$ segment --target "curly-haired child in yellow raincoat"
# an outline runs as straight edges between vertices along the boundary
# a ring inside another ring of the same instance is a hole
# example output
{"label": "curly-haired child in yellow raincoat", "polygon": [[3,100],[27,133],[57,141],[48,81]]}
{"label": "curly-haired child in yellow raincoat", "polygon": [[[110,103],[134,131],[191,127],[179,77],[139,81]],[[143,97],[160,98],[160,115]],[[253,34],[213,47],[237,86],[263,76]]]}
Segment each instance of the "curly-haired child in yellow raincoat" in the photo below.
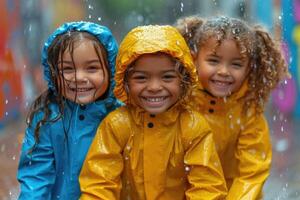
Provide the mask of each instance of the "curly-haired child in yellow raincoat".
{"label": "curly-haired child in yellow raincoat", "polygon": [[227,193],[224,177],[214,144],[210,127],[201,114],[190,109],[188,98],[191,92],[191,88],[196,84],[197,80],[196,72],[191,55],[184,39],[176,29],[170,26],[150,26],[138,27],[129,32],[121,44],[117,58],[115,96],[127,104],[106,117],[99,127],[95,138],[88,153],[80,175],[80,182],[82,193],[81,199],[101,199],[112,200],[116,199],[149,200],[224,199]]}
{"label": "curly-haired child in yellow raincoat", "polygon": [[281,79],[288,74],[287,68],[280,50],[270,35],[259,26],[251,27],[241,20],[227,17],[214,17],[210,19],[204,19],[194,16],[183,18],[177,21],[177,28],[185,38],[190,47],[198,73],[200,87],[193,95],[197,103],[194,108],[203,113],[213,130],[214,138],[223,169],[228,189],[227,199],[232,200],[239,199],[252,200],[261,198],[261,193],[264,183],[269,175],[272,155],[268,124],[263,114],[263,110],[272,89],[276,87]]}

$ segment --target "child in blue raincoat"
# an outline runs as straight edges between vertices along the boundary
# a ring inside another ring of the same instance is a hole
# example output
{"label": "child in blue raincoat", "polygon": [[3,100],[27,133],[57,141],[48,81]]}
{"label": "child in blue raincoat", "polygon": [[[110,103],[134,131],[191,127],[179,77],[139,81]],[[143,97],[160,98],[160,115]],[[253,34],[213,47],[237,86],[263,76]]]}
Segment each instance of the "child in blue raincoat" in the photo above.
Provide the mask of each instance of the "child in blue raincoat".
{"label": "child in blue raincoat", "polygon": [[50,199],[78,199],[80,195],[78,177],[85,157],[99,124],[106,115],[122,104],[113,95],[115,64],[115,59],[118,49],[116,41],[108,28],[89,22],[72,22],[63,24],[49,37],[43,48],[42,57],[45,78],[48,83],[48,89],[37,98],[34,102],[28,116],[28,126],[26,130],[21,153],[17,177],[21,188],[19,199]]}

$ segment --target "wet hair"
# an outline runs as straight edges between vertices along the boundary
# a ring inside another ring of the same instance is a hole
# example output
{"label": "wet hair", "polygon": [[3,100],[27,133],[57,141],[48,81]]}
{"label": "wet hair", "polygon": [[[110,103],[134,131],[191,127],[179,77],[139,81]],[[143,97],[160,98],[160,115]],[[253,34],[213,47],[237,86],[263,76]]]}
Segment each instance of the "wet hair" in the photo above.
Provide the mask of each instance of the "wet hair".
{"label": "wet hair", "polygon": [[241,20],[222,16],[209,19],[204,19],[198,16],[192,16],[179,19],[175,25],[176,27],[185,39],[193,55],[197,55],[208,39],[214,37],[217,41],[217,47],[221,44],[224,39],[233,39],[237,45],[243,58],[249,58],[249,65],[250,69],[247,80],[248,82],[248,88],[244,98],[245,98],[244,110],[248,109],[249,105],[253,105],[257,113],[263,112],[265,104],[269,97],[272,90],[285,78],[289,76],[287,64],[286,64],[279,46],[279,42],[277,42],[272,38],[268,32],[258,25],[250,26]]}
{"label": "wet hair", "polygon": [[[180,86],[182,90],[181,93],[181,97],[185,104],[186,99],[191,92],[192,88],[191,87],[192,83],[189,72],[188,72],[184,66],[179,60],[168,54],[163,52],[159,52],[155,53],[151,53],[154,55],[165,55],[169,57],[172,61],[174,64],[175,70],[180,78],[181,79]],[[125,90],[128,96],[129,93],[128,82],[130,76],[133,71],[135,64],[138,59],[138,58],[128,66],[125,72],[124,79],[124,84]]]}
{"label": "wet hair", "polygon": [[[34,128],[35,146],[39,141],[39,131],[42,126],[47,123],[52,123],[62,118],[63,116],[64,105],[65,99],[62,94],[63,94],[65,86],[63,74],[63,71],[59,70],[58,65],[60,61],[63,65],[63,55],[66,51],[70,52],[72,61],[75,67],[74,61],[73,54],[75,48],[78,43],[82,42],[83,38],[92,41],[94,48],[102,67],[106,67],[108,74],[108,78],[109,84],[106,91],[99,99],[105,99],[109,92],[110,85],[110,81],[111,74],[107,59],[107,54],[106,50],[97,38],[91,34],[87,32],[79,31],[70,31],[56,37],[48,49],[48,59],[47,61],[50,67],[50,78],[55,87],[55,91],[48,89],[35,99],[28,113],[27,118],[27,124],[31,127],[31,123],[34,116],[40,112],[43,112],[42,118],[39,120]],[[51,114],[50,104],[57,104],[59,108],[59,114],[53,118],[50,118]],[[68,126],[66,131],[65,129],[65,135],[69,128]],[[76,95],[74,101],[75,101],[77,97]],[[75,70],[76,73],[76,67]]]}

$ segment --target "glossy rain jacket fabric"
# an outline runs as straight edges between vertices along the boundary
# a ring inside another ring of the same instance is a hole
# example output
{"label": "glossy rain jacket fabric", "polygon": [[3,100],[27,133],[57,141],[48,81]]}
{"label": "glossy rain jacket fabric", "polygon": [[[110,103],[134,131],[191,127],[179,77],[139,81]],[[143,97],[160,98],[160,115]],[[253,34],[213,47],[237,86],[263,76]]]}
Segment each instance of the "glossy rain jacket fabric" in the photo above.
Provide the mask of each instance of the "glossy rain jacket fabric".
{"label": "glossy rain jacket fabric", "polygon": [[200,85],[198,90],[193,95],[197,103],[197,110],[204,114],[213,131],[217,149],[222,165],[229,192],[228,192],[227,200],[243,199],[251,200],[260,199],[263,185],[269,175],[272,155],[268,124],[263,114],[256,114],[252,108],[249,108],[249,112],[245,113],[243,111],[244,96],[247,89],[247,82],[245,82],[240,90],[228,98],[225,99],[215,98],[208,94]]}
{"label": "glossy rain jacket fabric", "polygon": [[[39,143],[35,144],[34,133],[34,129],[37,123],[44,115],[41,111],[35,115],[30,126],[26,130],[21,153],[17,178],[20,183],[21,191],[19,198],[21,200],[42,200],[51,200],[55,199],[68,200],[77,200],[80,196],[80,190],[78,178],[84,159],[99,124],[106,115],[111,111],[120,106],[120,102],[116,100],[113,94],[114,80],[112,76],[110,83],[110,93],[105,100],[101,100],[85,105],[80,105],[66,100],[64,104],[64,116],[54,123],[47,123],[40,128],[40,134]],[[71,22],[63,25],[56,30],[48,39],[42,52],[43,56],[42,61],[44,69],[44,74],[50,89],[55,90],[54,85],[51,81],[49,67],[47,63],[47,49],[58,35],[65,33],[72,30],[83,31],[89,32],[98,38],[107,51],[109,68],[113,77],[115,71],[115,60],[118,49],[117,44],[109,29],[103,26],[87,22]],[[59,114],[59,109],[57,104],[51,104],[51,119],[55,119]],[[33,148],[32,153],[28,152]]]}
{"label": "glossy rain jacket fabric", "polygon": [[109,114],[100,125],[83,166],[79,180],[82,192],[81,200],[94,199],[116,200],[114,199],[151,200],[218,199],[224,199],[227,191],[222,171],[213,140],[211,130],[203,117],[197,112],[188,109],[188,105],[178,101],[174,106],[165,112],[157,115],[151,115],[139,107],[130,104],[124,88],[123,81],[126,68],[141,55],[148,53],[164,52],[181,61],[191,75],[194,85],[197,78],[191,56],[184,40],[174,27],[168,26],[150,26],[136,27],[123,39],[117,59],[116,82],[115,95],[127,103],[127,105],[116,110]]}

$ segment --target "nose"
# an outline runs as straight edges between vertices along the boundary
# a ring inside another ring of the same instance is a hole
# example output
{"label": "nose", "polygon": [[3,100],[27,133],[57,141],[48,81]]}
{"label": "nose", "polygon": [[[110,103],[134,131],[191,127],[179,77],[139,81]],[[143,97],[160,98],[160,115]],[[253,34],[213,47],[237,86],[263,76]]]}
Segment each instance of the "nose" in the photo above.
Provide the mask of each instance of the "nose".
{"label": "nose", "polygon": [[147,87],[149,91],[155,92],[161,90],[162,88],[161,82],[159,80],[155,79],[151,79],[148,84],[148,87]]}
{"label": "nose", "polygon": [[218,69],[217,74],[219,75],[226,76],[230,75],[228,68],[226,65],[221,65]]}
{"label": "nose", "polygon": [[87,77],[85,72],[82,70],[76,70],[74,78],[76,77],[77,78],[73,81],[82,82],[86,82],[87,81]]}

